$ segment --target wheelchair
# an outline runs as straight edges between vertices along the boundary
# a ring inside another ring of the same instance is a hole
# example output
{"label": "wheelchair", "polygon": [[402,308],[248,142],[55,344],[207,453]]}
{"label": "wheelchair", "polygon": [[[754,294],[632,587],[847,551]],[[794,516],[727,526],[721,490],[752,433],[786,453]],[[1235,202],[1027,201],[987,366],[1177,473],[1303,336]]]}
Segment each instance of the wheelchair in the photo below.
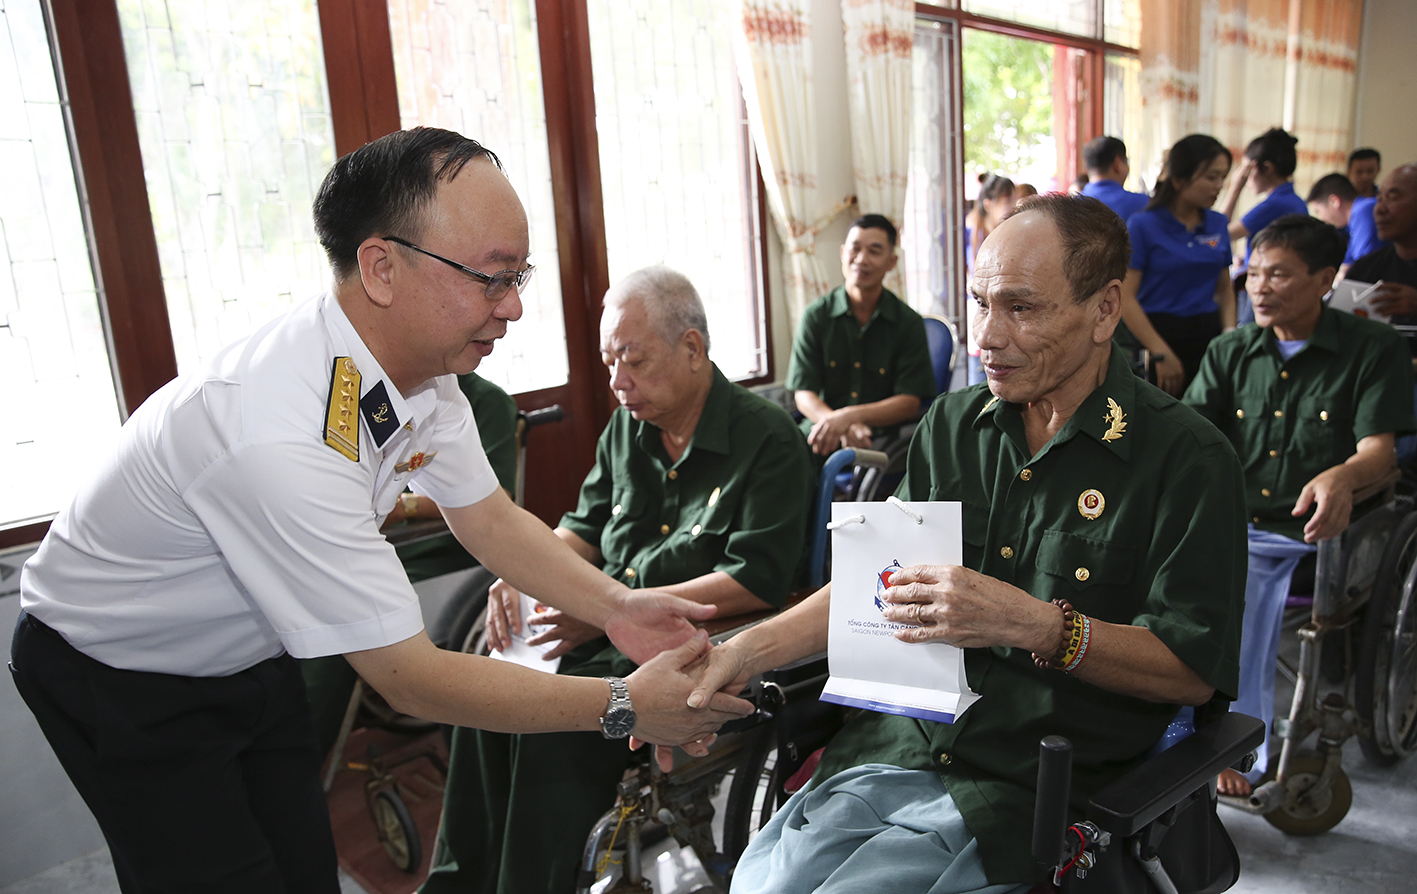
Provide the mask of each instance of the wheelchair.
{"label": "wheelchair", "polygon": [[[1417,748],[1417,555],[1417,516],[1412,495],[1398,495],[1393,487],[1402,475],[1395,470],[1384,480],[1354,494],[1354,507],[1371,502],[1380,504],[1356,518],[1342,536],[1319,543],[1312,606],[1297,632],[1300,647],[1297,667],[1279,666],[1294,681],[1295,691],[1287,718],[1276,718],[1274,731],[1281,746],[1278,760],[1248,798],[1223,797],[1225,804],[1263,816],[1269,823],[1289,835],[1315,835],[1329,830],[1345,817],[1352,803],[1352,788],[1341,765],[1342,744],[1356,734],[1366,759],[1377,766],[1391,766]],[[1323,692],[1324,664],[1337,665],[1328,669],[1340,689]],[[1313,748],[1304,747],[1311,736],[1316,737]],[[1338,660],[1323,662],[1326,652]]]}

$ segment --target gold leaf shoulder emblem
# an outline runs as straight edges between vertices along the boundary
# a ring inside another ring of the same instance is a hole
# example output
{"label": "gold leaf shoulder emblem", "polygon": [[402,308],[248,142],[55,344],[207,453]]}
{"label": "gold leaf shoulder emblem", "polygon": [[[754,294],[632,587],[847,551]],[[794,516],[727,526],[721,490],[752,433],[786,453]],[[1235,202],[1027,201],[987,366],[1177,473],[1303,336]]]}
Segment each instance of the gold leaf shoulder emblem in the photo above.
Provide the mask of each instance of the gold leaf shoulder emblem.
{"label": "gold leaf shoulder emblem", "polygon": [[1126,431],[1125,414],[1113,398],[1108,398],[1108,411],[1104,418],[1108,425],[1108,429],[1102,436],[1102,441],[1110,441],[1120,439]]}

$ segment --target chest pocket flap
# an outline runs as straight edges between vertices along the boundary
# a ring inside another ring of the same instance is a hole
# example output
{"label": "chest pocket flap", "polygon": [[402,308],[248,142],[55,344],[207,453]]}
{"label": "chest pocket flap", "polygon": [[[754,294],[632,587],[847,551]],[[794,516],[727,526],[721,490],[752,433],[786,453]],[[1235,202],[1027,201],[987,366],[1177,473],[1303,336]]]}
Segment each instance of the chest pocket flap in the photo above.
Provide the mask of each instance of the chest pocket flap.
{"label": "chest pocket flap", "polygon": [[1057,530],[1043,532],[1037,555],[1037,567],[1044,572],[1070,581],[1075,590],[1097,585],[1116,585],[1128,583],[1133,577],[1136,558],[1134,547]]}

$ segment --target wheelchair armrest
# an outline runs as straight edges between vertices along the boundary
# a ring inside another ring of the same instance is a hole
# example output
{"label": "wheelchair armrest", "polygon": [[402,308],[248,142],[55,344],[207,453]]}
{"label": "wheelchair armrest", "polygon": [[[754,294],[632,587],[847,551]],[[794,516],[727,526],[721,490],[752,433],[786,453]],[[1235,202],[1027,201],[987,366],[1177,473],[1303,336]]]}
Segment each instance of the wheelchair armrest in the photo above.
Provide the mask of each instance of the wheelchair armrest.
{"label": "wheelchair armrest", "polygon": [[450,530],[442,517],[413,521],[392,526],[384,532],[386,540],[396,547],[426,540],[450,533]]}
{"label": "wheelchair armrest", "polygon": [[1190,736],[1157,755],[1093,796],[1089,804],[1088,817],[1102,829],[1122,838],[1134,835],[1168,809],[1214,778],[1224,769],[1237,763],[1264,740],[1264,723],[1245,714],[1228,713],[1216,722],[1200,727]]}

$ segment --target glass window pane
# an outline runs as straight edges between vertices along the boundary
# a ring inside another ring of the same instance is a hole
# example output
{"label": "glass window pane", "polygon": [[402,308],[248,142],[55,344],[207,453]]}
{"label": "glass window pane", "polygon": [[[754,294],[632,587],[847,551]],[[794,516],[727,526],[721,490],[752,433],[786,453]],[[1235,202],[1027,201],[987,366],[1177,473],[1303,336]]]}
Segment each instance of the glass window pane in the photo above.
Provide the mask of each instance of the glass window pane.
{"label": "glass window pane", "polygon": [[1096,36],[1095,0],[964,0],[963,9],[975,14],[1088,37]]}
{"label": "glass window pane", "polygon": [[1105,41],[1127,47],[1140,47],[1140,0],[1104,0]]}
{"label": "glass window pane", "polygon": [[95,460],[109,452],[120,424],[119,409],[73,165],[70,144],[39,0],[7,0],[0,9],[0,170],[5,170],[5,187],[0,193],[0,302],[0,381],[5,383],[5,411],[0,442],[0,467],[8,471],[0,496],[0,528],[47,519],[68,502],[79,482],[89,474]]}
{"label": "glass window pane", "polygon": [[909,177],[901,239],[909,300],[916,310],[944,315],[958,326],[963,326],[963,306],[958,273],[963,264],[961,224],[963,213],[956,175],[955,141],[951,138],[956,62],[959,50],[957,27],[951,22],[917,22],[913,53],[913,107]]}
{"label": "glass window pane", "polygon": [[[1041,192],[1054,188],[1059,178],[1054,109],[1054,47],[1050,44],[969,28],[963,33],[963,101],[966,198],[973,199],[978,193],[980,175],[993,173],[1006,174],[1017,183],[1031,183]],[[1068,172],[1063,187],[1071,180],[1074,172]]]}
{"label": "glass window pane", "polygon": [[1125,187],[1133,191],[1149,193],[1158,172],[1159,154],[1146,145],[1143,137],[1142,102],[1140,86],[1141,65],[1139,59],[1129,56],[1110,54],[1105,57],[1104,110],[1105,133],[1120,138],[1127,146],[1131,172]]}
{"label": "glass window pane", "polygon": [[312,229],[311,204],[321,179],[335,159],[316,0],[119,0],[118,5],[150,202],[179,370],[203,365],[217,350],[329,285],[329,266]]}
{"label": "glass window pane", "polygon": [[645,265],[663,263],[689,276],[705,302],[712,339],[712,358],[730,379],[752,376],[766,371],[759,297],[756,182],[732,52],[727,5],[711,0],[588,0],[595,102],[609,269],[612,282]]}
{"label": "glass window pane", "polygon": [[524,313],[477,372],[512,393],[559,386],[567,381],[568,370],[556,230],[535,14],[533,0],[462,0],[456,3],[421,0],[389,0],[389,11],[402,126],[440,126],[478,140],[497,154],[528,213],[534,276],[522,297]]}

